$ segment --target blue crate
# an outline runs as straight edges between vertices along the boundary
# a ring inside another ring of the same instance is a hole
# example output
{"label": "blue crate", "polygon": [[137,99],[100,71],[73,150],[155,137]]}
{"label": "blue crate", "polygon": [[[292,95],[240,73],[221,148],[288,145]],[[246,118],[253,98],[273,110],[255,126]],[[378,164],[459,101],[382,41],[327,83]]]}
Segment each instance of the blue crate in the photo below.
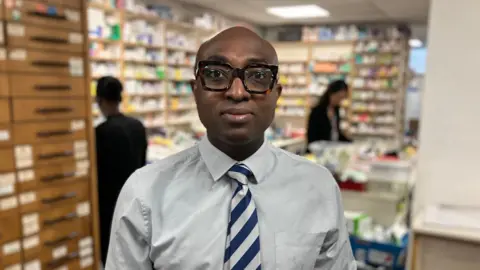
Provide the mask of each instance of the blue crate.
{"label": "blue crate", "polygon": [[360,261],[372,266],[378,267],[382,266],[388,269],[397,270],[405,270],[406,260],[407,254],[408,236],[402,239],[402,243],[400,246],[392,244],[380,243],[371,241],[367,241],[351,235],[350,240],[353,252],[356,260]]}

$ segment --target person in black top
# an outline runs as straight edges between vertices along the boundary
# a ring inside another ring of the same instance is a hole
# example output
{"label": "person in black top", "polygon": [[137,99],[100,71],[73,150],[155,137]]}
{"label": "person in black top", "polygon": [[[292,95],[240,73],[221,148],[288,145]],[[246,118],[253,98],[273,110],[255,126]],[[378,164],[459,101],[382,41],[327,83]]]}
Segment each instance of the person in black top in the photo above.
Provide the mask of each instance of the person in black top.
{"label": "person in black top", "polygon": [[336,80],[329,84],[326,91],[321,97],[317,105],[312,110],[309,117],[307,135],[308,142],[309,144],[316,141],[341,141],[348,142],[352,140],[340,130],[340,118],[339,111],[341,103],[348,95],[348,86],[344,80]]}
{"label": "person in black top", "polygon": [[123,87],[120,81],[113,77],[107,76],[99,79],[97,83],[97,91],[96,100],[99,106],[101,113],[106,117],[106,121],[96,127],[96,145],[98,177],[98,189],[101,241],[102,262],[106,262],[109,240],[111,223],[117,198],[125,182],[134,171],[142,167],[146,164],[146,152],[148,143],[145,128],[141,122],[136,119],[126,116],[120,113],[119,106],[122,100],[122,95]]}

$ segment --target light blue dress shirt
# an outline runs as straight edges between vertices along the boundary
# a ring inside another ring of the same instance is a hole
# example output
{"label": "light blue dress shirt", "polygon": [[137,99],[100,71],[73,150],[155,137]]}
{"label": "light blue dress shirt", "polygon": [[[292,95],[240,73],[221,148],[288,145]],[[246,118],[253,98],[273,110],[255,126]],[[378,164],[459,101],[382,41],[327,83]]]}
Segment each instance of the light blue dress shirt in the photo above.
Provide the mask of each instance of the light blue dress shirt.
{"label": "light blue dress shirt", "polygon": [[[112,227],[106,270],[145,270],[156,269],[179,270],[221,270],[223,266],[230,203],[233,192],[231,182],[225,174],[237,162],[213,146],[205,137],[196,145],[186,150],[138,170],[129,179],[123,188],[117,202]],[[258,213],[261,249],[262,269],[298,270],[302,269],[355,270],[356,266],[349,243],[339,189],[332,176],[328,170],[303,158],[275,147],[266,142],[256,153],[242,162],[253,172],[256,182],[249,185]]]}

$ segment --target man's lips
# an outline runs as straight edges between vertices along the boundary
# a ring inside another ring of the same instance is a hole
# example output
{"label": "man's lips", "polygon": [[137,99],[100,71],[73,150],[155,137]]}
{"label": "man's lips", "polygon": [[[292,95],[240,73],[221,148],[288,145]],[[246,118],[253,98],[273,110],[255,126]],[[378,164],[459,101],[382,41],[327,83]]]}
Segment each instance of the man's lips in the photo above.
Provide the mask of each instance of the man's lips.
{"label": "man's lips", "polygon": [[253,113],[250,111],[246,109],[234,108],[222,111],[221,115],[222,117],[223,118],[229,122],[237,124],[247,123],[249,121],[253,118]]}

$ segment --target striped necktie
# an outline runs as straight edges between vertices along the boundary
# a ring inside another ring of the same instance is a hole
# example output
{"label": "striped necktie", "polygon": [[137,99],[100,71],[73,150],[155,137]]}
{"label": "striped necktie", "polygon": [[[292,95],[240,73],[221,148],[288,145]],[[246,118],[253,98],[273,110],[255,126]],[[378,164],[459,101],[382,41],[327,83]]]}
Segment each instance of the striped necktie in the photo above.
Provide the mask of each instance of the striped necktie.
{"label": "striped necktie", "polygon": [[229,170],[227,174],[232,180],[235,189],[231,201],[230,216],[227,234],[227,239],[224,262],[224,269],[233,270],[245,269],[252,270],[261,269],[261,264],[260,243],[257,213],[251,192],[248,187],[248,177],[253,176],[252,172],[244,164],[236,164]]}

